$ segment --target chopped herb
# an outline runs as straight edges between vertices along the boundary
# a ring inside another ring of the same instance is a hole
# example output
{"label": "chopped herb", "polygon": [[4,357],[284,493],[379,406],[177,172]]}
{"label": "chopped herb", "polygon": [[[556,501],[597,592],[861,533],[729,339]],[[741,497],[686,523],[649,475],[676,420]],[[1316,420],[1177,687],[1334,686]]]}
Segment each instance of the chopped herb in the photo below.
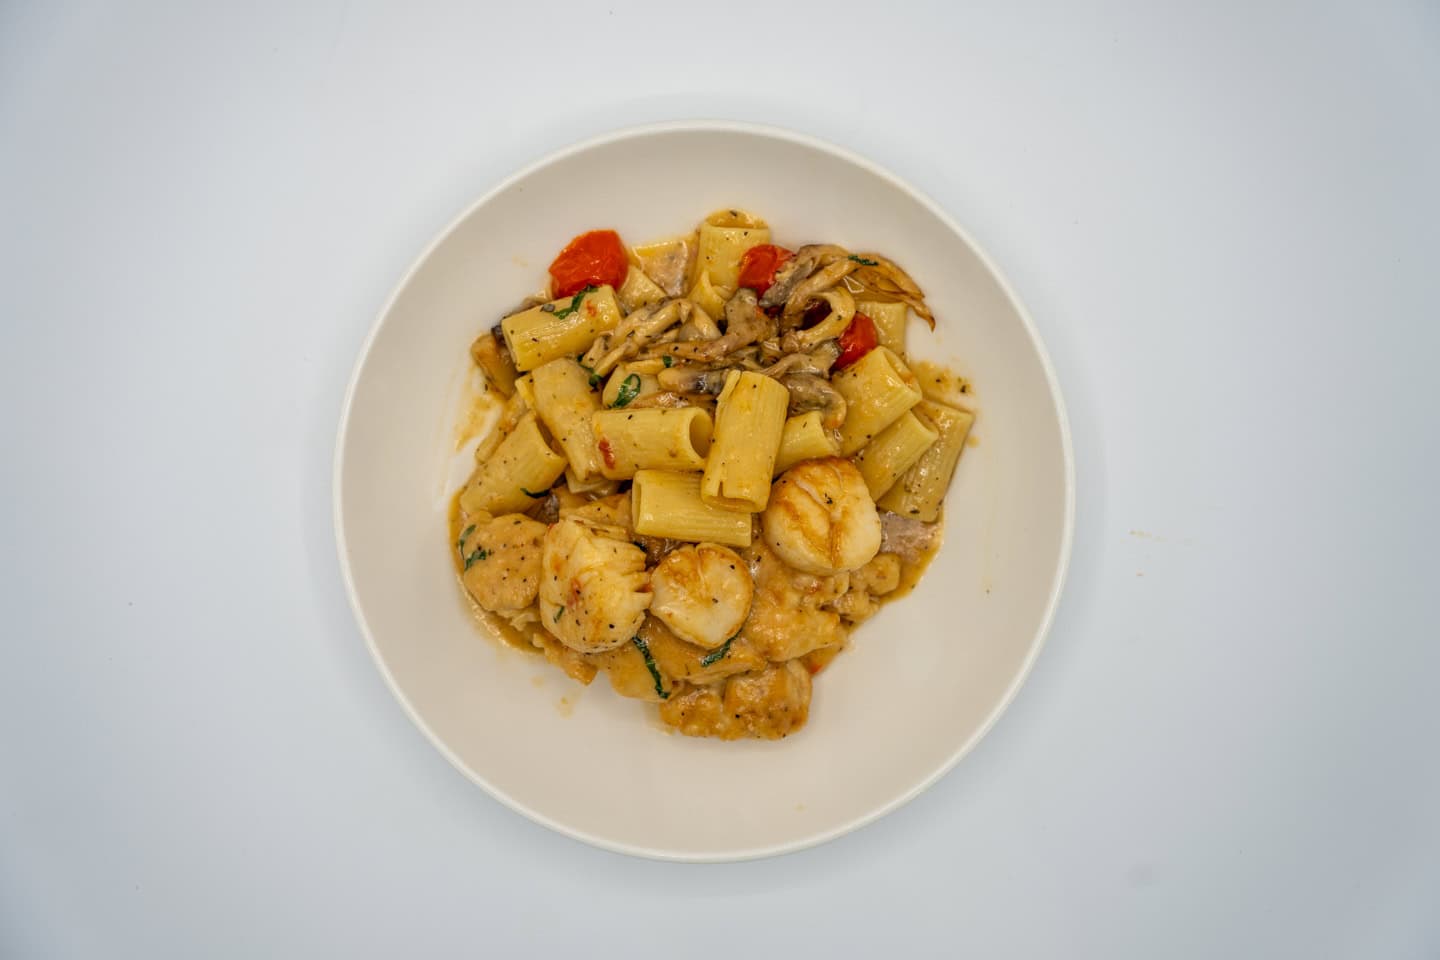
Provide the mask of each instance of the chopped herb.
{"label": "chopped herb", "polygon": [[574,295],[568,307],[559,309],[552,308],[554,320],[564,319],[577,312],[586,295],[599,289],[592,285],[588,285]]}
{"label": "chopped herb", "polygon": [[523,494],[533,499],[544,499],[549,495],[549,491],[533,492],[522,486],[519,488]]}
{"label": "chopped herb", "polygon": [[639,392],[641,383],[639,376],[635,374],[629,374],[621,384],[612,408],[621,408],[626,406],[635,399]]}
{"label": "chopped herb", "polygon": [[566,610],[564,606],[559,607],[554,615],[552,622],[557,624],[563,616]]}
{"label": "chopped herb", "polygon": [[707,667],[717,662],[722,659],[727,655],[732,643],[738,637],[738,633],[730,638],[720,647],[701,658],[701,665]]}
{"label": "chopped herb", "polygon": [[600,375],[595,372],[593,368],[586,365],[582,362],[583,354],[577,357],[577,362],[581,368],[589,374],[589,386],[592,390],[598,385],[602,378]]}
{"label": "chopped herb", "polygon": [[661,359],[664,367],[668,369],[673,366],[673,357],[669,355],[663,355]]}
{"label": "chopped herb", "polygon": [[489,553],[483,546],[478,548],[464,559],[463,571],[468,571],[475,563],[488,559]]}
{"label": "chopped herb", "polygon": [[463,545],[465,540],[476,530],[476,524],[470,524],[461,532],[456,544],[457,549],[463,553]]}
{"label": "chopped herb", "polygon": [[847,258],[850,260],[866,266],[878,266],[878,261],[862,257],[852,254]]}
{"label": "chopped herb", "polygon": [[640,652],[644,660],[646,666],[652,677],[657,695],[662,699],[668,699],[670,693],[664,690],[660,673],[646,642],[637,635],[632,637],[632,642]]}

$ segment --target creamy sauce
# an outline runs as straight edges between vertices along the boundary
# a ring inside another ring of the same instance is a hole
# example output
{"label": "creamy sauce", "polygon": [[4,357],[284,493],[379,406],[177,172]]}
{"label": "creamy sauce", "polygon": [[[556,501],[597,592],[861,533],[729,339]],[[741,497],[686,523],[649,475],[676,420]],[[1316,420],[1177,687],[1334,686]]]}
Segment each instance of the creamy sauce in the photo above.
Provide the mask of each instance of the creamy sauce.
{"label": "creamy sauce", "polygon": [[973,412],[974,404],[974,387],[970,380],[945,367],[928,360],[917,360],[910,364],[911,369],[918,379],[921,392],[930,400]]}

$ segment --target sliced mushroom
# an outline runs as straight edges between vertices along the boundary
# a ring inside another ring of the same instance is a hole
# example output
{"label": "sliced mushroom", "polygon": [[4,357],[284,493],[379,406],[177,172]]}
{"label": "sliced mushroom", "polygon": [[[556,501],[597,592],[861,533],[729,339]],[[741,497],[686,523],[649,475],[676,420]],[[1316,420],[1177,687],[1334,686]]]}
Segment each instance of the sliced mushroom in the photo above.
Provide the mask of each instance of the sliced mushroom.
{"label": "sliced mushroom", "polygon": [[672,299],[657,305],[643,307],[631,313],[611,331],[598,337],[581,362],[596,375],[606,376],[619,362],[636,357],[641,349],[652,342],[678,323],[688,322],[698,310],[688,299]]}
{"label": "sliced mushroom", "polygon": [[[934,329],[935,323],[933,315],[925,304],[923,292],[908,274],[891,260],[876,253],[856,254],[858,267],[847,281],[847,287],[851,281],[860,285],[865,293],[878,293],[884,296],[907,304]],[[852,293],[862,292],[851,288]]]}
{"label": "sliced mushroom", "polygon": [[781,378],[781,382],[789,391],[790,398],[788,416],[794,416],[813,410],[822,411],[822,425],[828,430],[839,429],[845,418],[848,407],[844,398],[824,377],[810,374],[790,374]]}
{"label": "sliced mushroom", "polygon": [[714,340],[676,344],[673,351],[674,355],[683,359],[714,362],[739,349],[775,335],[777,328],[775,321],[759,311],[755,292],[745,287],[731,297],[725,307],[726,328],[724,335]]}
{"label": "sliced mushroom", "polygon": [[813,350],[807,353],[799,352],[787,354],[770,366],[760,371],[767,375],[779,379],[788,374],[809,374],[823,377],[827,375],[840,355],[841,351],[837,341],[830,339],[822,342]]}
{"label": "sliced mushroom", "polygon": [[848,260],[848,251],[834,244],[809,244],[799,248],[793,258],[780,268],[772,284],[760,302],[761,306],[772,307],[787,304],[794,290],[817,270],[835,263]]}

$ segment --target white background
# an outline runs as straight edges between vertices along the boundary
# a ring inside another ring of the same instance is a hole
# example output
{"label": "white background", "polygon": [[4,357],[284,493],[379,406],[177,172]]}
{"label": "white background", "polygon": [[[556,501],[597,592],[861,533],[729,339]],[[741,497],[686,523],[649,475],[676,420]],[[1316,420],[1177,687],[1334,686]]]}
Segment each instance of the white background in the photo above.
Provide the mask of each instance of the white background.
{"label": "white background", "polygon": [[[575,4],[68,4],[0,3],[0,452],[0,957],[780,955],[1047,957],[1440,957],[1440,633],[1435,602],[1440,481],[1440,5],[1414,4],[897,4]],[[408,722],[372,665],[341,591],[331,530],[330,472],[339,405],[359,344],[389,291],[433,234],[504,175],[553,148],[623,124],[691,116],[785,124],[868,154],[940,200],[993,255],[1026,301],[1051,349],[1072,416],[1080,482],[1073,572],[1049,644],[1028,684],[993,733],[944,781],[898,814],[829,846],[767,862],[702,867],[628,860],[554,835],[505,810],[454,771]]]}

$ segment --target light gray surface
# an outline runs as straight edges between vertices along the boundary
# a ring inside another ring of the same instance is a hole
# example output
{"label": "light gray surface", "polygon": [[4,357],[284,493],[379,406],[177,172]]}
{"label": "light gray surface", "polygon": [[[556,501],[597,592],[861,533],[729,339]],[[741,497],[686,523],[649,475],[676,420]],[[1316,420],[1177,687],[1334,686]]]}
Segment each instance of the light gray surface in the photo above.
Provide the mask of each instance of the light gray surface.
{"label": "light gray surface", "polygon": [[[766,5],[615,4],[583,13],[540,3],[411,10],[334,3],[184,11],[180,5],[0,5],[0,565],[4,650],[0,695],[0,956],[628,955],[809,955],[1433,957],[1440,953],[1440,656],[1435,615],[1440,353],[1440,9],[1433,4],[1339,5],[1055,5],[957,10],[839,2],[804,16]],[[1009,714],[959,769],[902,812],[830,846],[773,861],[708,867],[648,863],[596,851],[544,831],[485,798],[412,729],[371,665],[340,588],[330,523],[330,468],[338,406],[357,348],[383,299],[430,236],[503,175],[551,148],[622,124],[714,115],[789,125],[868,154],[935,196],[989,249],[1015,284],[1048,341],[1070,404],[1081,480],[1071,583],[1047,650]]]}

